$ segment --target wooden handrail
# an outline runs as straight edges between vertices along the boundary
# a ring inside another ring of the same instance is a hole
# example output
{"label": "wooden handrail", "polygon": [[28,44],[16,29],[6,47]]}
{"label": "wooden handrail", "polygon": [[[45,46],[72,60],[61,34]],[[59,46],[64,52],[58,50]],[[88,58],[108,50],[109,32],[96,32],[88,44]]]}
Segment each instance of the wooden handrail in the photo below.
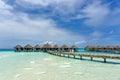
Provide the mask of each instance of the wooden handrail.
{"label": "wooden handrail", "polygon": [[100,55],[86,54],[80,54],[67,52],[58,52],[50,51],[47,53],[58,55],[60,54],[61,56],[63,53],[64,57],[65,55],[69,55],[67,56],[70,57],[70,55],[74,56],[75,59],[76,56],[80,56],[80,59],[82,59],[82,57],[90,57],[92,61],[94,57],[95,58],[103,58],[105,63],[106,61],[106,59],[115,59],[120,60],[120,56],[114,56],[104,55]]}

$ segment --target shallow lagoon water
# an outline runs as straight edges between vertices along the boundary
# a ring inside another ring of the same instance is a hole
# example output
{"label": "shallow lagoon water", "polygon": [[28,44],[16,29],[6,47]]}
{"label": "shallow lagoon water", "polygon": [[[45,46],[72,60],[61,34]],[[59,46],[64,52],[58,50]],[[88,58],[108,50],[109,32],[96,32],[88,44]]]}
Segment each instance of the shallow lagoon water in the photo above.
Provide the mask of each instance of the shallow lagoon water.
{"label": "shallow lagoon water", "polygon": [[84,58],[85,60],[74,59],[72,58],[67,58],[56,56],[51,55],[47,53],[40,52],[36,53],[34,52],[30,53],[20,52],[22,53],[8,52],[0,52],[0,80],[120,80],[120,60],[108,60],[108,63],[103,63],[102,61],[104,60],[100,59],[95,59],[95,61],[90,61],[90,59],[88,58]]}

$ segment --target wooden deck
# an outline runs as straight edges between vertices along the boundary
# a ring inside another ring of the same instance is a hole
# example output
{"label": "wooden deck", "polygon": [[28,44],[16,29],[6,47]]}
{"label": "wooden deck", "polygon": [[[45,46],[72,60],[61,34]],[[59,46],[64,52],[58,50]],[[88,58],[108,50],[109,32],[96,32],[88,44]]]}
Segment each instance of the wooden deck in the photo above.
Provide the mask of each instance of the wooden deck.
{"label": "wooden deck", "polygon": [[64,56],[65,57],[67,55],[69,59],[71,55],[72,56],[74,57],[72,58],[76,58],[78,55],[82,61],[83,57],[89,57],[91,60],[92,62],[93,58],[102,58],[106,64],[106,59],[115,59],[120,60],[120,56],[110,56],[106,55],[108,56],[104,55],[100,55],[86,54],[80,54],[67,52],[57,52],[49,51],[48,53],[55,55]]}

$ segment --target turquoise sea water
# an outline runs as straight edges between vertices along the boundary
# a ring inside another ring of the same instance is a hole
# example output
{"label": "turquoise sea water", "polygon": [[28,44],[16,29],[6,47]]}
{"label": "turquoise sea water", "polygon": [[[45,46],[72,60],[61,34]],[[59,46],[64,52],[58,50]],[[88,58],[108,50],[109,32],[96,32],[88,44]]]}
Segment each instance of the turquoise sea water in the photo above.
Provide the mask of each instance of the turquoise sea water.
{"label": "turquoise sea water", "polygon": [[[75,59],[71,58],[67,58],[56,56],[51,55],[47,53],[40,52],[34,53],[36,52],[24,52],[16,53],[12,51],[0,51],[0,80],[120,80],[120,75],[119,77],[120,71],[120,60],[108,60],[108,63],[103,63],[101,59],[95,59],[95,61],[90,61],[89,58],[84,58],[84,60]],[[87,52],[82,51],[77,53],[83,53],[85,54]],[[98,52],[94,53],[97,54],[97,53]],[[110,52],[109,56],[111,54]],[[119,56],[118,53],[117,55]],[[98,54],[100,54],[99,52]],[[103,54],[102,52],[101,54]],[[107,52],[106,54],[108,54]],[[89,55],[89,52],[88,53]]]}
{"label": "turquoise sea water", "polygon": [[0,49],[0,52],[14,52],[14,50],[12,49]]}

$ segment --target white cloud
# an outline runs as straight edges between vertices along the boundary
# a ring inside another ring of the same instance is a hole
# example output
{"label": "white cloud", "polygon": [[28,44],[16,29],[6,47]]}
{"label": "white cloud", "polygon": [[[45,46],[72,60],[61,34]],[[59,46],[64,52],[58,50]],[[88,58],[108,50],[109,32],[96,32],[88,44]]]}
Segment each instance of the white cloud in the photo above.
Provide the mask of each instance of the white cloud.
{"label": "white cloud", "polygon": [[64,5],[71,7],[76,5],[74,4],[81,3],[85,0],[78,0],[80,1],[76,0],[36,0],[38,1],[34,0],[20,0],[15,2],[18,2],[16,3],[23,5],[20,3],[24,3],[22,2],[26,3],[25,2],[30,4],[33,5],[37,5],[45,7],[49,6],[56,5],[56,7],[61,5],[66,4]]}
{"label": "white cloud", "polygon": [[[92,37],[94,39],[96,39],[96,44],[100,37],[103,37],[103,33],[96,30],[97,28],[93,29],[95,30],[94,32],[90,34],[85,34],[83,37],[82,35],[76,36],[72,33],[67,30],[66,30],[59,28],[59,25],[53,20],[48,17],[46,18],[40,15],[39,16],[36,20],[35,16],[34,19],[30,18],[28,14],[26,14],[21,11],[21,13],[19,12],[14,12],[13,7],[9,5],[4,3],[3,0],[0,0],[0,35],[0,44],[3,45],[12,45],[20,43],[20,44],[33,43],[40,43],[47,42],[51,43],[51,44],[60,42],[64,44],[65,43],[66,44],[67,43],[71,45],[75,42],[75,44],[79,45],[80,44],[85,44],[89,42],[92,43],[88,40]],[[84,19],[83,22],[89,26],[95,26],[93,27],[99,26],[99,27],[111,26],[120,25],[119,20],[120,22],[120,15],[119,17],[120,12],[119,7],[117,10],[117,8],[112,11],[110,9],[108,4],[104,4],[103,5],[102,0],[98,0],[90,1],[93,3],[86,3],[85,4],[86,0],[16,0],[16,3],[23,7],[27,10],[29,10],[29,8],[36,9],[34,8],[45,9],[45,8],[49,9],[49,7],[52,7],[52,11],[53,15],[56,14],[58,15],[59,14],[64,16],[59,16],[60,19],[62,17],[69,20],[70,19]],[[76,16],[69,16],[69,14],[73,14]],[[66,16],[66,15],[68,15],[67,19]],[[83,5],[85,6],[83,7],[82,4]],[[83,8],[82,8],[81,8],[82,5]],[[81,41],[76,41],[79,40]],[[12,11],[13,9],[13,13]]]}
{"label": "white cloud", "polygon": [[106,17],[109,13],[110,11],[107,4],[102,4],[100,0],[99,1],[95,1],[91,4],[87,5],[83,10],[82,12],[84,13],[84,18],[87,18],[85,22],[85,24],[96,27],[96,26],[100,26],[103,22],[104,23]]}
{"label": "white cloud", "polygon": [[89,26],[96,27],[103,27],[116,26],[120,25],[119,20],[120,22],[120,14],[119,16],[120,12],[120,8],[117,7],[112,9],[110,8],[112,4],[108,3],[105,3],[101,0],[96,0],[94,1],[90,4],[89,4],[86,6],[81,10],[79,11],[84,13],[81,14],[81,13],[76,16],[78,17],[75,17],[80,19],[83,18],[81,19],[85,18],[85,19],[84,23]]}
{"label": "white cloud", "polygon": [[44,44],[49,43],[47,44],[55,45],[57,43],[53,41],[46,41],[42,43]]}
{"label": "white cloud", "polygon": [[65,15],[72,14],[76,12],[78,7],[80,7],[84,4],[82,3],[85,3],[86,0],[16,0],[16,3],[23,7],[28,9],[28,8],[32,9],[37,8],[43,8],[43,9],[52,7],[52,9],[51,13],[54,13],[52,14],[56,13],[60,15]]}
{"label": "white cloud", "polygon": [[1,0],[0,1],[0,9],[12,9],[12,7],[6,4]]}
{"label": "white cloud", "polygon": [[[5,15],[0,15],[0,34],[3,34],[1,35],[0,36],[0,44],[3,45],[7,46],[12,47],[16,44],[22,44],[24,45],[28,43],[33,44],[35,44],[47,41],[52,44],[53,42],[57,42],[58,44],[63,42],[64,43],[68,43],[70,41],[74,43],[75,40],[78,39],[82,39],[82,37],[80,36],[74,36],[74,34],[70,32],[60,28],[58,28],[58,26],[55,21],[54,21],[51,19],[47,19],[40,17],[39,19],[35,19],[29,18],[29,16],[27,14],[23,13],[15,13],[10,11],[10,9],[3,9],[3,14]],[[4,11],[8,11],[10,15],[6,14],[5,14],[4,13],[7,13]],[[4,3],[3,7],[8,5]],[[9,7],[13,8],[10,6],[9,6]]]}
{"label": "white cloud", "polygon": [[[18,37],[16,38],[34,39],[34,38],[38,40],[42,39],[47,40],[51,40],[51,39],[53,40],[54,39],[58,41],[66,40],[70,39],[73,35],[69,35],[71,34],[67,31],[59,28],[58,29],[56,24],[53,20],[49,19],[45,19],[33,20],[29,18],[25,15],[24,16],[19,14],[19,16],[21,16],[20,20],[19,21],[13,20],[15,19],[7,20],[0,20],[1,21],[0,24],[0,33],[5,33],[5,35],[1,37],[5,37],[4,38],[9,36]],[[16,18],[18,18],[17,16]]]}
{"label": "white cloud", "polygon": [[79,45],[87,43],[87,41],[85,40],[81,40],[76,42],[75,41],[75,45]]}
{"label": "white cloud", "polygon": [[120,12],[119,8],[115,9],[110,9],[110,6],[113,4],[108,3],[104,3],[104,1],[102,0],[89,0],[91,1],[83,0],[16,0],[16,3],[23,7],[27,9],[36,9],[34,8],[43,9],[49,9],[51,8],[50,14],[48,15],[44,15],[47,16],[52,16],[56,14],[60,16],[59,18],[63,20],[64,21],[68,21],[76,19],[84,19],[84,22],[82,22],[88,26],[97,27],[105,26],[103,27],[109,26],[113,26],[120,25],[119,21],[120,19],[120,15],[119,17]]}
{"label": "white cloud", "polygon": [[0,13],[1,17],[5,15],[11,15],[10,11],[8,11],[14,9],[10,6],[6,4],[1,0],[0,1]]}

